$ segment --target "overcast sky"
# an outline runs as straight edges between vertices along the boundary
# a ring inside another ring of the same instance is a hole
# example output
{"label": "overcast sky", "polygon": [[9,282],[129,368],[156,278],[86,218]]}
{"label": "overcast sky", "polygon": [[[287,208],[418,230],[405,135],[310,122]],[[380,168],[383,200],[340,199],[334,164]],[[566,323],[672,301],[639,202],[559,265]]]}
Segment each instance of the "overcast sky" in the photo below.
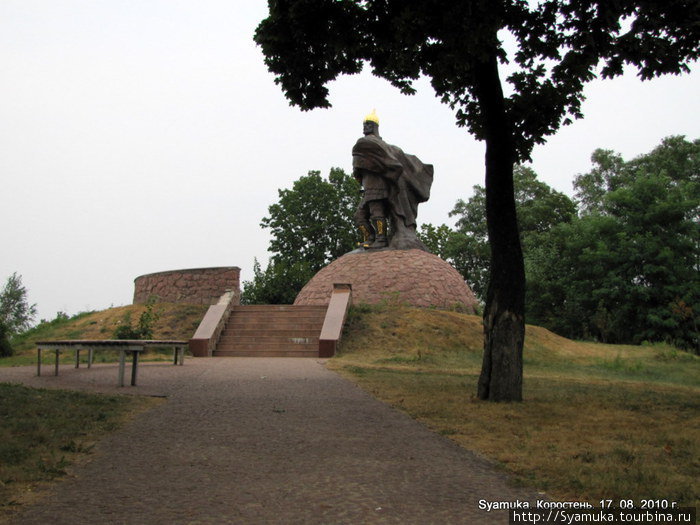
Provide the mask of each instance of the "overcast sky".
{"label": "overcast sky", "polygon": [[[15,271],[20,273],[41,318],[52,319],[59,310],[69,314],[131,303],[134,278],[143,274],[174,269],[232,265],[242,267],[242,279],[251,280],[254,256],[266,265],[269,236],[258,225],[279,190],[313,169],[326,174],[333,166],[351,170],[351,146],[361,134],[363,117],[376,107],[384,139],[436,166],[431,200],[419,208],[419,222],[453,223],[447,216],[457,198],[469,198],[474,184],[483,184],[483,145],[455,126],[452,110],[440,103],[427,82],[418,82],[419,94],[410,98],[368,73],[341,79],[330,86],[333,109],[302,112],[290,106],[264,66],[260,51],[251,40],[255,27],[267,14],[265,1],[167,0],[1,0],[0,15],[0,283]],[[628,158],[650,151],[665,135],[682,134],[692,139],[700,137],[699,103],[700,79],[696,66],[691,76],[663,78],[641,84],[632,74],[619,79],[591,83],[586,90],[585,119],[565,128],[534,152],[532,168],[552,187],[571,195],[573,176],[590,170],[590,155],[596,147],[612,148]]]}

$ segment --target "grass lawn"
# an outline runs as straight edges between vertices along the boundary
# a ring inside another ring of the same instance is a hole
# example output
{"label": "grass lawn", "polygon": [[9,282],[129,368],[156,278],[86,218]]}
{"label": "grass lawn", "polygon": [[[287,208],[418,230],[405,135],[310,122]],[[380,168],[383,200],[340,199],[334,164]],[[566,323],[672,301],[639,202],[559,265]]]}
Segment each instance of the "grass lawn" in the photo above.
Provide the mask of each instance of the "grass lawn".
{"label": "grass lawn", "polygon": [[[402,410],[461,445],[490,458],[524,484],[545,490],[551,498],[569,501],[587,501],[596,505],[602,499],[623,500],[666,499],[684,506],[698,506],[700,492],[700,358],[665,345],[631,346],[574,342],[537,327],[526,327],[524,395],[523,403],[489,403],[474,399],[482,354],[482,327],[480,317],[439,310],[358,306],[350,311],[340,354],[327,363],[371,393]],[[157,400],[32,389],[0,383],[0,510],[25,499],[37,482],[62,475],[67,465],[88,453],[99,436],[115,428],[133,414],[150,406]],[[84,315],[27,337],[16,357],[0,359],[0,366],[35,364],[34,339],[100,338],[111,331],[128,310],[113,309]],[[189,338],[186,333],[177,333],[179,323],[184,323],[189,333],[204,311],[191,309],[165,316],[161,338]],[[151,358],[169,360],[171,352],[153,353]],[[107,362],[116,358],[100,351],[96,357]],[[72,355],[66,352],[63,362],[72,363]]]}
{"label": "grass lawn", "polygon": [[[69,465],[87,457],[95,443],[101,436],[115,429],[135,414],[162,401],[152,398],[140,398],[133,396],[111,396],[68,391],[33,389],[17,385],[0,383],[0,518],[31,498],[37,484],[62,476]],[[145,309],[145,305],[132,305],[95,312],[85,312],[69,318],[65,317],[43,322],[12,340],[15,356],[0,358],[0,366],[15,366],[36,365],[36,341],[56,339],[110,339],[118,325],[137,319]],[[154,305],[160,317],[154,326],[154,337],[160,339],[190,339],[208,306],[165,303]],[[148,348],[141,356],[144,361],[172,361],[172,349]],[[116,350],[99,350],[94,355],[94,363],[116,362],[120,353]],[[61,353],[60,362],[65,365],[74,364],[74,352],[67,350]],[[54,353],[45,351],[42,362],[49,367],[54,364]],[[87,352],[82,352],[81,361],[87,362]]]}
{"label": "grass lawn", "polygon": [[489,403],[475,399],[482,349],[481,318],[456,313],[405,308],[358,307],[352,311],[346,329],[341,353],[328,364],[376,396],[402,410],[461,445],[493,459],[520,482],[545,490],[551,498],[569,501],[586,501],[597,505],[600,499],[668,499],[682,506],[698,506],[700,491],[700,358],[664,345],[640,346],[601,345],[567,340],[540,328],[527,326],[525,346],[524,403]]}
{"label": "grass lawn", "polygon": [[66,473],[66,468],[90,453],[96,441],[104,434],[117,428],[134,415],[162,401],[158,399],[90,394],[79,392],[28,388],[20,385],[0,383],[0,487],[0,517],[10,512],[20,504],[29,500],[38,483],[51,480]]}

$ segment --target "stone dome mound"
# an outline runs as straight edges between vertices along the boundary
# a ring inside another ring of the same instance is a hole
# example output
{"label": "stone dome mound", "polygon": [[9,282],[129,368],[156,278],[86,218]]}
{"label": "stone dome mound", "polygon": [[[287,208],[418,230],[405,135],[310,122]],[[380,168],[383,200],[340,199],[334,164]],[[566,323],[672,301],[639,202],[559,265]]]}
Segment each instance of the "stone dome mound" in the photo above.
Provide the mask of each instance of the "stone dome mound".
{"label": "stone dome mound", "polygon": [[296,298],[294,305],[323,305],[329,303],[334,284],[352,284],[352,303],[376,304],[384,301],[394,301],[419,307],[449,308],[460,305],[474,311],[477,301],[473,293],[462,277],[449,263],[430,253],[420,250],[393,250],[354,252],[342,256],[319,271],[300,292]]}

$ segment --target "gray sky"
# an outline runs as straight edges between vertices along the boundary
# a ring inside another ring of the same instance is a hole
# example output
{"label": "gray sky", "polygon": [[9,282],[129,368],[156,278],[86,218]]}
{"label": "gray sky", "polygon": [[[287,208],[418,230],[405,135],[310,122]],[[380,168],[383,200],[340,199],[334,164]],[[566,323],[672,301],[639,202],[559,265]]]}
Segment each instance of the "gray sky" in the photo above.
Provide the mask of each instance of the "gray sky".
{"label": "gray sky", "polygon": [[[313,169],[326,174],[333,165],[350,171],[352,143],[361,135],[363,117],[376,107],[384,139],[436,166],[431,200],[419,208],[419,222],[452,223],[447,215],[458,198],[469,198],[474,184],[483,184],[483,145],[455,125],[451,110],[440,103],[427,82],[418,82],[419,94],[410,98],[368,73],[340,79],[330,86],[333,109],[304,112],[291,108],[263,64],[262,55],[251,39],[255,28],[267,12],[265,1],[169,0],[1,0],[0,5],[0,219],[0,283],[15,271],[21,274],[41,318],[52,319],[59,310],[70,313],[131,303],[135,276],[172,269],[235,265],[242,268],[242,280],[251,280],[254,256],[266,265],[269,236],[258,225],[279,190]],[[650,150],[669,134],[683,134],[692,139],[700,137],[699,103],[700,79],[696,66],[692,74],[640,83],[633,73],[619,79],[591,83],[586,90],[585,119],[565,128],[534,152],[532,168],[552,187],[571,195],[574,175],[590,170],[590,154],[599,147],[616,150],[628,159]]]}

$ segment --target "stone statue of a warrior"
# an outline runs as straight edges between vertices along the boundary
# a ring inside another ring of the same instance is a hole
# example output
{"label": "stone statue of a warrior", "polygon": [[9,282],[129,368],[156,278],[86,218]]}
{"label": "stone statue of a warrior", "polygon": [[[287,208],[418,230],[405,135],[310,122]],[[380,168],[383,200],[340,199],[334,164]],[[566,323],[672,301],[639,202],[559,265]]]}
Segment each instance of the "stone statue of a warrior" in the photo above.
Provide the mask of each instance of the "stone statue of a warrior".
{"label": "stone statue of a warrior", "polygon": [[375,110],[364,119],[363,126],[364,136],[357,141],[352,150],[353,162],[353,174],[363,188],[363,196],[355,216],[355,221],[362,235],[361,247],[365,249],[410,249],[415,248],[429,251],[416,235],[416,217],[418,204],[428,200],[433,179],[433,165],[424,164],[416,157],[405,153],[398,147],[390,145],[383,141],[378,132],[379,120]]}

